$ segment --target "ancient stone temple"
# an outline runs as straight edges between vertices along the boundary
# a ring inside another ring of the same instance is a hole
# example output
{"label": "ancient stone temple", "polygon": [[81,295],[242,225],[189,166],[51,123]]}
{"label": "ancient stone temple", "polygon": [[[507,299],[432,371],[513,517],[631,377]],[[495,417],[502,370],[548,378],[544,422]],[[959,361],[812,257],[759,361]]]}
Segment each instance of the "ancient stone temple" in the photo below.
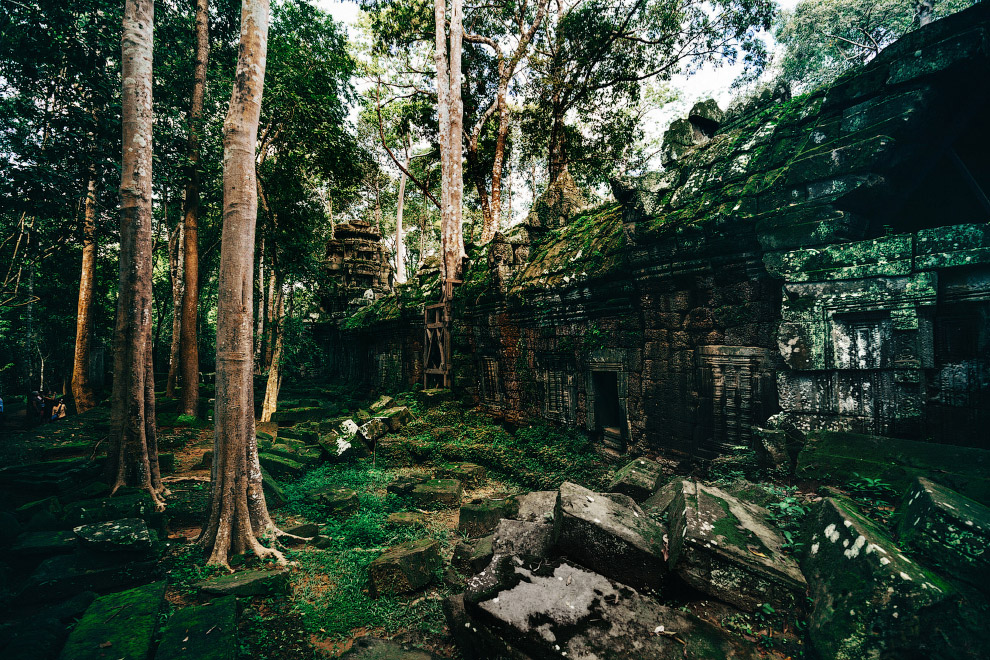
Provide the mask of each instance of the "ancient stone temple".
{"label": "ancient stone temple", "polygon": [[370,303],[391,291],[393,281],[393,270],[381,241],[382,237],[379,229],[362,220],[354,220],[334,226],[334,238],[327,243],[324,265],[329,281],[333,282],[333,288],[322,291],[321,296],[324,311],[331,316],[338,317]]}
{"label": "ancient stone temple", "polygon": [[[986,7],[981,5],[909,34],[869,63],[826,88],[795,98],[773,93],[726,114],[707,101],[668,131],[663,171],[612,185],[617,203],[569,212],[564,222],[521,225],[477,251],[456,298],[454,344],[455,387],[468,392],[489,412],[511,421],[541,418],[598,432],[603,447],[676,450],[708,457],[751,442],[755,427],[840,430],[984,447],[990,446],[990,172],[990,97]],[[397,333],[422,334],[421,315],[393,315],[385,327],[371,320],[342,329],[342,341],[377,347],[372,353],[401,351],[399,372],[409,377],[419,356]],[[381,365],[368,364],[364,371],[372,378]]]}

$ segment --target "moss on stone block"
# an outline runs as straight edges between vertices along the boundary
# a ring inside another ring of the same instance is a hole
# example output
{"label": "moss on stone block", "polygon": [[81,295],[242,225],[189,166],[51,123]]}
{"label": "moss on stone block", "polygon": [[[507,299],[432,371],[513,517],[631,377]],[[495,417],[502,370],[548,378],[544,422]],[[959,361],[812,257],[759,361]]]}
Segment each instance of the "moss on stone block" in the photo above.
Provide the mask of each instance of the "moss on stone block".
{"label": "moss on stone block", "polygon": [[433,479],[417,485],[413,487],[409,494],[410,498],[419,506],[425,508],[455,508],[461,506],[462,486],[459,481],[452,479]]}
{"label": "moss on stone block", "polygon": [[94,601],[71,634],[60,656],[60,660],[146,660],[150,653],[153,638],[165,592],[165,582],[158,582],[133,589],[103,596]]}
{"label": "moss on stone block", "polygon": [[305,472],[306,468],[303,464],[291,459],[278,455],[266,452],[259,452],[259,460],[262,466],[274,476],[278,478],[298,478]]}
{"label": "moss on stone block", "polygon": [[439,542],[432,539],[422,539],[408,542],[388,550],[373,561],[369,567],[369,589],[374,598],[384,595],[412,592],[426,586],[432,579],[434,573],[442,564],[439,552]]}
{"label": "moss on stone block", "polygon": [[638,502],[642,502],[648,498],[655,492],[662,477],[662,467],[654,461],[643,458],[632,460],[617,471],[609,486],[609,491],[628,495]]}
{"label": "moss on stone block", "polygon": [[162,640],[155,654],[155,660],[184,660],[192,658],[196,660],[233,660],[237,657],[238,649],[236,635],[237,604],[235,596],[226,596],[200,606],[187,607],[176,612],[169,619],[163,631]]}
{"label": "moss on stone block", "polygon": [[479,537],[492,533],[500,520],[507,515],[509,507],[509,500],[492,500],[476,499],[461,506],[458,521],[458,530],[472,538]]}

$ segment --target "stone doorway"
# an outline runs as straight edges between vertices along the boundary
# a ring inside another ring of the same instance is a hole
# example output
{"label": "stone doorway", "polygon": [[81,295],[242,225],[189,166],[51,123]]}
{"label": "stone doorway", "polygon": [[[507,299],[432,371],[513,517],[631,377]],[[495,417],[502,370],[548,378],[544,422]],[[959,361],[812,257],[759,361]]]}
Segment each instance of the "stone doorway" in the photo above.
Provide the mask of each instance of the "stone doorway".
{"label": "stone doorway", "polygon": [[623,409],[619,393],[618,371],[592,371],[591,376],[595,430],[601,434],[603,444],[608,448],[620,452],[625,452],[625,423]]}

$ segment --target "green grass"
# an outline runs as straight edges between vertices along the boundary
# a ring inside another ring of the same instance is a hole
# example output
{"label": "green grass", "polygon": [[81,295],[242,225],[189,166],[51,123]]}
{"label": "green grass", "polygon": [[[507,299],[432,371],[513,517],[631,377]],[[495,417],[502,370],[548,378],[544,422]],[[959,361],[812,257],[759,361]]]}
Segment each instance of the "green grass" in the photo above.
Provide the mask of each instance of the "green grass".
{"label": "green grass", "polygon": [[[389,596],[373,599],[367,595],[368,565],[386,548],[420,538],[435,538],[446,548],[456,539],[448,529],[439,526],[400,528],[389,525],[386,520],[390,513],[410,509],[402,497],[386,493],[385,488],[395,477],[396,471],[371,467],[367,461],[347,466],[324,466],[308,473],[302,479],[286,487],[290,502],[288,510],[321,525],[324,534],[331,538],[331,547],[323,551],[295,551],[289,557],[299,564],[301,575],[295,575],[299,593],[295,608],[301,612],[304,624],[309,631],[331,639],[348,637],[355,628],[381,629],[387,635],[412,628],[426,634],[439,634],[444,626],[441,602],[446,593],[442,586],[431,597],[423,598],[421,593],[410,596]],[[360,512],[342,519],[331,519],[307,498],[310,493],[337,487],[351,488],[357,492],[360,502]],[[438,573],[434,584],[442,584]]]}

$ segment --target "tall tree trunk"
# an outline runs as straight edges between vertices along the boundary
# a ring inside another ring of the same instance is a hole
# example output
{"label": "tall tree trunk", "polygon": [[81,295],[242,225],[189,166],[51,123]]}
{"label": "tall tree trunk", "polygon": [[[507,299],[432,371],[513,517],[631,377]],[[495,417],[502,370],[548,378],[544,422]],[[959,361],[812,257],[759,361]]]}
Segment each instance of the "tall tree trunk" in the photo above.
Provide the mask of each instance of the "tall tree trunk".
{"label": "tall tree trunk", "polygon": [[257,376],[262,373],[262,366],[261,362],[264,336],[265,322],[264,323],[266,306],[264,269],[265,267],[264,258],[265,240],[263,236],[258,240],[258,271],[256,279],[256,283],[258,294],[258,299],[256,307],[257,311],[255,323],[254,368],[254,372]]}
{"label": "tall tree trunk", "polygon": [[122,51],[122,144],[120,254],[118,303],[114,340],[114,376],[111,416],[111,442],[107,465],[113,493],[122,486],[134,486],[148,490],[159,510],[164,508],[163,492],[158,463],[151,337],[152,271],[152,68],[154,4],[152,0],[126,0],[123,24]]}
{"label": "tall tree trunk", "polygon": [[89,372],[93,302],[95,295],[96,274],[95,270],[97,246],[95,238],[96,196],[96,176],[95,167],[91,165],[89,170],[87,191],[84,203],[83,224],[83,248],[77,309],[75,346],[71,384],[72,395],[77,414],[91,409],[96,406],[95,394],[90,383]]}
{"label": "tall tree trunk", "polygon": [[286,318],[285,311],[283,287],[280,282],[278,289],[276,306],[277,310],[277,324],[272,361],[269,367],[268,377],[262,411],[260,418],[262,422],[270,422],[272,415],[277,409],[277,403],[281,380],[281,363],[283,351]]}
{"label": "tall tree trunk", "polygon": [[[404,241],[403,220],[404,198],[406,182],[407,177],[404,170],[401,175],[398,194],[396,224],[395,244],[396,258],[395,256],[396,266],[395,281],[400,284],[406,282],[405,249]],[[408,142],[411,137],[407,134],[406,138],[407,142],[404,146],[406,151],[405,170],[409,169],[411,160]]]}
{"label": "tall tree trunk", "polygon": [[198,281],[198,224],[200,199],[198,162],[200,158],[200,138],[209,51],[208,20],[208,0],[196,0],[196,53],[192,99],[189,121],[188,155],[189,159],[189,172],[186,188],[183,227],[184,267],[184,284],[181,331],[181,389],[180,414],[198,417],[199,387],[199,369],[197,333],[199,288]]}
{"label": "tall tree trunk", "polygon": [[214,453],[211,488],[206,519],[198,542],[209,554],[209,563],[229,567],[229,555],[253,551],[258,558],[273,557],[284,564],[285,558],[277,549],[264,547],[257,538],[269,532],[280,534],[269,516],[264,494],[255,433],[252,363],[253,258],[258,201],[255,168],[255,152],[266,61],[269,0],[242,0],[240,46],[232,96],[224,127],[224,206],[219,279],[217,334],[217,362]]}
{"label": "tall tree trunk", "polygon": [[178,381],[180,357],[182,307],[183,297],[183,278],[182,274],[183,254],[182,222],[177,222],[169,237],[169,269],[172,288],[173,309],[172,318],[172,335],[169,366],[165,395],[169,399],[175,398],[176,385]]}
{"label": "tall tree trunk", "polygon": [[274,344],[275,313],[276,293],[276,277],[273,265],[272,263],[269,268],[270,272],[266,297],[264,349],[262,371],[267,370],[272,361]]}
{"label": "tall tree trunk", "polygon": [[497,95],[497,102],[499,121],[496,137],[496,141],[492,173],[491,208],[491,220],[490,225],[485,225],[481,240],[484,243],[488,242],[501,227],[502,209],[502,175],[505,156],[505,149],[509,128],[509,112],[507,104],[507,93],[509,78],[504,76],[500,80]]}
{"label": "tall tree trunk", "polygon": [[563,171],[567,169],[567,163],[566,142],[564,120],[563,114],[557,112],[555,105],[554,115],[552,121],[549,143],[548,162],[548,173],[547,186],[552,185]]}
{"label": "tall tree trunk", "polygon": [[435,59],[437,71],[438,109],[442,175],[441,190],[441,221],[442,289],[445,298],[449,295],[452,282],[460,279],[464,254],[462,223],[463,174],[462,169],[462,124],[463,104],[461,98],[461,55],[463,34],[462,19],[462,0],[452,0],[448,60],[446,26],[446,0],[435,0]]}

